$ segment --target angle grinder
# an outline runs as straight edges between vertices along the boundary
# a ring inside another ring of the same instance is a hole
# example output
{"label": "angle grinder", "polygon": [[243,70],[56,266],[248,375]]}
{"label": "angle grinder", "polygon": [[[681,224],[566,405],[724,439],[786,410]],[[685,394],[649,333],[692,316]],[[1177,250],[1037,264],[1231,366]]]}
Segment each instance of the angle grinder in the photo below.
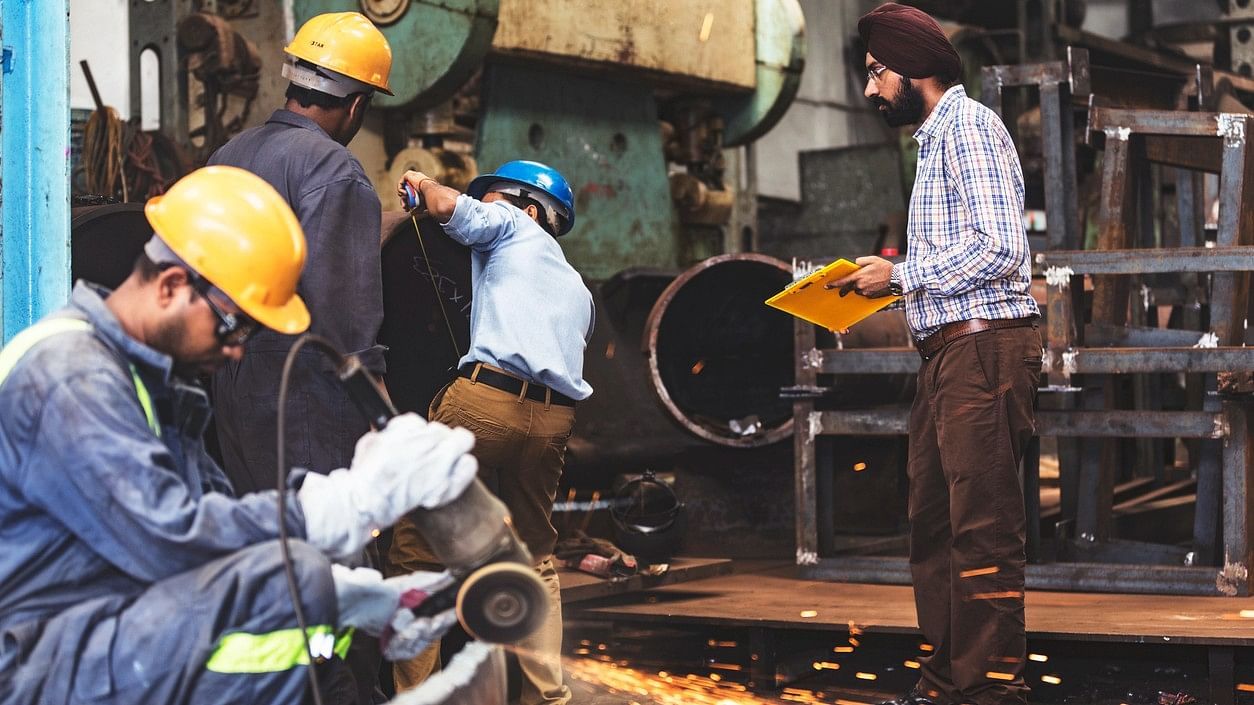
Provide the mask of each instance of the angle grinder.
{"label": "angle grinder", "polygon": [[[461,624],[473,638],[492,643],[513,644],[535,632],[543,622],[548,610],[547,590],[533,568],[531,555],[514,530],[507,508],[476,478],[457,499],[437,509],[419,509],[408,514],[439,560],[456,579],[453,585],[429,597],[412,610],[416,616],[429,616],[453,607]],[[364,367],[355,355],[344,356],[336,373],[350,397],[376,429],[382,429],[397,414],[376,378]]]}

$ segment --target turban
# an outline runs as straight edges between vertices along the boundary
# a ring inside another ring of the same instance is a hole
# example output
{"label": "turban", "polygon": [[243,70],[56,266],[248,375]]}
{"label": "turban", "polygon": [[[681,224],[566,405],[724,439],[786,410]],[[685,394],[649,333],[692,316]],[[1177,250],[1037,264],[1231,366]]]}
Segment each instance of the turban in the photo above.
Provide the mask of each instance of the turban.
{"label": "turban", "polygon": [[889,2],[860,17],[858,31],[867,50],[875,59],[895,72],[910,78],[924,78],[939,75],[956,80],[961,74],[961,59],[935,20],[927,14],[915,8]]}

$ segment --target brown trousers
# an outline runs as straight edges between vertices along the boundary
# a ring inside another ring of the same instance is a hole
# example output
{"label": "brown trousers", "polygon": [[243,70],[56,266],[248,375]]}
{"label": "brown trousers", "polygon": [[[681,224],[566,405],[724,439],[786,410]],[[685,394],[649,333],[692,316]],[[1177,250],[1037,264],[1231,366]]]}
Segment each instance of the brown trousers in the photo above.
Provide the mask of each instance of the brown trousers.
{"label": "brown trousers", "polygon": [[971,704],[1025,704],[1028,689],[1022,677],[1026,652],[1024,612],[1025,512],[1019,466],[1024,451],[1034,432],[1034,402],[1040,374],[1042,349],[1039,331],[1034,326],[983,331],[954,341],[921,365],[909,426],[909,486],[910,560],[919,625],[935,652],[923,662],[919,690],[943,705]]}
{"label": "brown trousers", "polygon": [[[479,478],[507,505],[517,532],[530,551],[538,571],[549,592],[549,616],[539,631],[516,646],[523,677],[520,705],[565,704],[572,696],[564,683],[561,665],[562,621],[559,580],[551,558],[558,533],[551,523],[552,507],[564,465],[566,446],[574,421],[574,408],[530,400],[460,377],[439,393],[432,404],[430,418],[450,426],[464,426],[477,437],[473,452],[479,463]],[[395,526],[389,560],[396,570],[407,572],[436,568],[435,557],[411,521],[403,519]],[[410,662],[394,664],[397,692],[419,685],[438,665],[438,644]]]}

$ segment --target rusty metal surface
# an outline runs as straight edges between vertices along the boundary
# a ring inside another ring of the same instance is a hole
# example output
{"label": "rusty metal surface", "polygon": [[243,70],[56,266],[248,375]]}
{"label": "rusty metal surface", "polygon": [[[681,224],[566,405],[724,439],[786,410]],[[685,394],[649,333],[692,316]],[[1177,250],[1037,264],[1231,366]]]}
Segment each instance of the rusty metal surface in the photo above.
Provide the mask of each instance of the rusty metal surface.
{"label": "rusty metal surface", "polygon": [[1037,265],[1046,268],[1069,268],[1073,274],[1133,274],[1199,272],[1240,272],[1254,270],[1254,246],[1234,246],[1230,247],[1186,247],[1075,251],[1053,250],[1037,253],[1035,257]]}
{"label": "rusty metal surface", "polygon": [[491,44],[493,54],[545,61],[569,67],[612,71],[621,78],[633,73],[666,83],[749,92],[756,86],[754,36],[751,30],[755,25],[755,0],[690,0],[678,3],[662,0],[500,0],[499,26]]}
{"label": "rusty metal surface", "polygon": [[[1093,438],[1151,437],[1174,438],[1224,438],[1228,431],[1221,414],[1209,412],[1162,412],[1115,410],[1058,412],[1041,410],[1037,412],[1037,433],[1043,436],[1063,436]],[[902,435],[907,433],[909,407],[899,406],[870,410],[813,412],[810,430],[816,435]]]}

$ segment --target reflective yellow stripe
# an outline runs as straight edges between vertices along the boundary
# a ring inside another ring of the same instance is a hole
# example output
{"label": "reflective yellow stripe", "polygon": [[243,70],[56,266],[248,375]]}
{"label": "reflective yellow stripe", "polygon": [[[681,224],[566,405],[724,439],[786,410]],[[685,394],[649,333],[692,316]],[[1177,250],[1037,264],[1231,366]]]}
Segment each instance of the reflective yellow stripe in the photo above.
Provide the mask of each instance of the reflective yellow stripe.
{"label": "reflective yellow stripe", "polygon": [[162,435],[160,425],[157,420],[154,411],[150,395],[137,370],[134,364],[130,364],[130,370],[135,387],[137,396],[145,415],[149,427],[159,439]]}
{"label": "reflective yellow stripe", "polygon": [[[300,631],[297,627],[263,634],[236,632],[222,636],[205,667],[211,672],[240,674],[281,672],[311,662]],[[346,657],[354,631],[351,627],[337,637],[333,627],[325,624],[307,628],[311,650],[320,656],[329,657],[332,652],[342,658]],[[333,639],[333,649],[327,650],[328,641]]]}
{"label": "reflective yellow stripe", "polygon": [[[0,352],[0,386],[22,357],[36,345],[46,339],[58,334],[77,331],[82,332],[91,332],[91,325],[87,321],[73,318],[53,318],[42,320],[18,334]],[[161,430],[153,408],[151,397],[134,364],[129,364],[130,370],[137,396],[145,415],[149,427],[157,437],[161,437]]]}
{"label": "reflective yellow stripe", "polygon": [[86,332],[91,330],[90,324],[83,320],[72,318],[52,318],[40,321],[16,335],[0,352],[0,384],[2,384],[20,359],[33,347],[47,338],[61,333],[77,331]]}

